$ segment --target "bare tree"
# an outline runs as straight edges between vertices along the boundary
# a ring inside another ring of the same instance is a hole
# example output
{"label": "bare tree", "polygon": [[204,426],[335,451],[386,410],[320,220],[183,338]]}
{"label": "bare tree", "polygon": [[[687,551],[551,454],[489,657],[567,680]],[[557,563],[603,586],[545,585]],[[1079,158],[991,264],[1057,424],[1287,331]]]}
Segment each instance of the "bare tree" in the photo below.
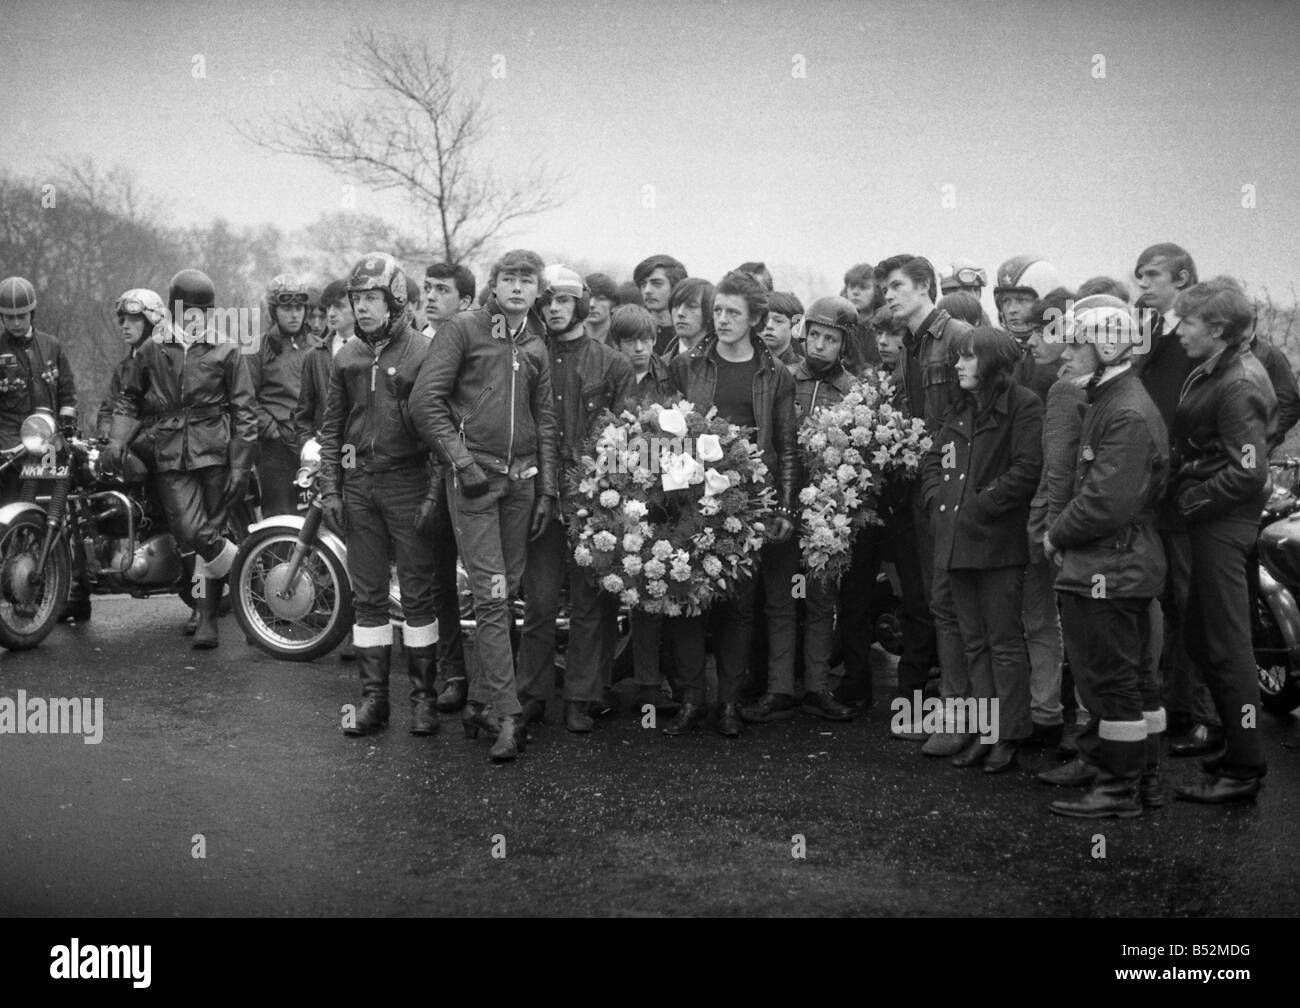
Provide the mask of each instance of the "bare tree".
{"label": "bare tree", "polygon": [[242,135],[265,150],[307,157],[376,192],[398,192],[410,202],[426,230],[425,257],[465,264],[486,256],[494,239],[515,223],[559,206],[560,177],[535,158],[517,178],[505,178],[493,172],[476,152],[491,128],[491,117],[482,89],[472,89],[446,57],[436,54],[425,41],[418,44],[368,29],[355,32],[347,43],[345,60],[350,71],[346,85],[356,99],[344,107],[322,100],[300,106],[297,113],[234,126]]}

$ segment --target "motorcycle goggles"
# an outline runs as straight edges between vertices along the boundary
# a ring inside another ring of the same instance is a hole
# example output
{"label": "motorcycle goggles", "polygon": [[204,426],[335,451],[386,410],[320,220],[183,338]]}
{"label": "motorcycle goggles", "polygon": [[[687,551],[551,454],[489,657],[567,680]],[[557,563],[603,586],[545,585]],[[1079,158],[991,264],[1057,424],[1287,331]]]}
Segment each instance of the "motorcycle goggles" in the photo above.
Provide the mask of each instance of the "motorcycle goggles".
{"label": "motorcycle goggles", "polygon": [[309,297],[308,293],[300,291],[295,292],[285,291],[280,291],[271,296],[272,303],[277,306],[301,306],[305,307],[308,303]]}
{"label": "motorcycle goggles", "polygon": [[134,297],[128,298],[119,298],[115,305],[115,313],[120,317],[126,315],[144,315],[146,308],[144,302],[139,299]]}
{"label": "motorcycle goggles", "polygon": [[964,267],[957,270],[948,279],[949,285],[964,286],[983,286],[987,284],[987,276],[984,268]]}

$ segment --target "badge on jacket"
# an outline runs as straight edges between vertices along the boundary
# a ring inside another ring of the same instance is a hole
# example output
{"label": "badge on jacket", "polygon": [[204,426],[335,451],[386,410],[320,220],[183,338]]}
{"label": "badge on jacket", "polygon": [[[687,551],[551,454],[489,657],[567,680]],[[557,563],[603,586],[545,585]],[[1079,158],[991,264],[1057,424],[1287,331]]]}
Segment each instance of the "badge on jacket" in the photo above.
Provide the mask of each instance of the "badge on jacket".
{"label": "badge on jacket", "polygon": [[1095,454],[1091,445],[1083,445],[1081,452],[1081,457],[1084,462],[1092,462],[1095,458]]}

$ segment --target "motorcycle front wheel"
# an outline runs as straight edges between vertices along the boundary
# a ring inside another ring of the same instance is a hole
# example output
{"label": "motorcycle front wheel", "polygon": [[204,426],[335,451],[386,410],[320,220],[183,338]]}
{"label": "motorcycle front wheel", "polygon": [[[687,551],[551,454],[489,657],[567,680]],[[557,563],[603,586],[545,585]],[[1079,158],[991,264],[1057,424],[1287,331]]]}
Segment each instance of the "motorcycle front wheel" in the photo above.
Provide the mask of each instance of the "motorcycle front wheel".
{"label": "motorcycle front wheel", "polygon": [[[71,575],[69,554],[62,542],[56,543],[47,556],[42,570],[36,571],[46,531],[44,515],[27,513],[0,527],[0,644],[11,650],[27,650],[40,644],[57,623],[60,609],[68,595]],[[33,579],[39,573],[40,584],[33,584]]]}
{"label": "motorcycle front wheel", "polygon": [[1258,597],[1253,631],[1255,655],[1262,704],[1269,713],[1279,717],[1287,715],[1300,704],[1300,681],[1292,665],[1288,643],[1266,601]]}
{"label": "motorcycle front wheel", "polygon": [[330,550],[318,542],[311,544],[291,584],[288,577],[288,566],[297,541],[297,530],[269,528],[251,534],[240,547],[230,572],[232,607],[247,640],[276,659],[304,662],[324,656],[336,648],[350,630],[353,622],[352,590],[346,569]]}

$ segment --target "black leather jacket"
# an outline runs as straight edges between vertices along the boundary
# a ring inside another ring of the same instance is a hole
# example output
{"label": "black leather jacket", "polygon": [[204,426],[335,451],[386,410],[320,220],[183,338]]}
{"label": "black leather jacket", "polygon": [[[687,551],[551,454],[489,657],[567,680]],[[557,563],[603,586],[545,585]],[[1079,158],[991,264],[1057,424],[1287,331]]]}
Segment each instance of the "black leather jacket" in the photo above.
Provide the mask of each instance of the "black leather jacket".
{"label": "black leather jacket", "polygon": [[1267,493],[1268,451],[1277,422],[1277,400],[1266,372],[1248,349],[1228,347],[1218,357],[1195,366],[1183,384],[1174,417],[1172,500],[1183,519],[1192,524],[1224,516],[1257,522]]}
{"label": "black leather jacket", "polygon": [[558,498],[558,436],[551,383],[550,364],[540,319],[530,311],[521,334],[512,336],[498,302],[492,296],[484,307],[460,313],[441,327],[428,352],[411,396],[411,415],[423,440],[459,471],[476,462],[486,471],[517,476],[533,467],[537,467],[537,495]]}
{"label": "black leather jacket", "polygon": [[[757,439],[777,493],[777,504],[791,515],[795,514],[795,504],[802,477],[802,464],[797,442],[798,423],[795,410],[795,382],[789,370],[773,357],[761,339],[750,338],[760,361],[753,380]],[[675,357],[670,364],[670,372],[677,388],[700,412],[706,412],[713,405],[718,371],[711,357],[717,338],[711,334],[699,343],[689,355]]]}
{"label": "black leather jacket", "polygon": [[409,402],[416,377],[422,367],[430,340],[403,320],[391,330],[389,340],[376,355],[370,344],[357,336],[351,337],[332,360],[327,405],[321,431],[322,491],[326,494],[339,492],[344,470],[367,471],[427,465],[428,449],[419,436],[409,414]]}

